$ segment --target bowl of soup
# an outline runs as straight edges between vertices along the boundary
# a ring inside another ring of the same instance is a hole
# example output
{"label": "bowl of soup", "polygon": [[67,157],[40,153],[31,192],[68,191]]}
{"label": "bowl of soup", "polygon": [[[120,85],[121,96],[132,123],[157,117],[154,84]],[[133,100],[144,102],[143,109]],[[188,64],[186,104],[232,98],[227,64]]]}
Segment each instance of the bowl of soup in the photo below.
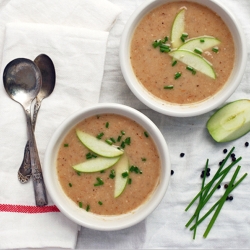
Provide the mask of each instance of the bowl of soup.
{"label": "bowl of soup", "polygon": [[44,180],[49,194],[55,204],[62,213],[73,221],[82,226],[93,229],[107,231],[117,230],[129,227],[145,219],[158,205],[162,199],[168,187],[170,174],[170,158],[167,144],[163,136],[157,127],[150,119],[140,112],[130,107],[124,105],[108,103],[102,103],[85,108],[67,118],[57,129],[51,139],[46,150],[43,168]]}
{"label": "bowl of soup", "polygon": [[119,55],[121,68],[125,81],[136,97],[146,105],[156,111],[170,116],[183,117],[200,115],[212,110],[223,104],[234,92],[238,86],[244,73],[247,58],[245,37],[238,21],[227,7],[217,1],[207,0],[202,1],[194,0],[183,1],[163,0],[148,0],[137,8],[126,23],[121,39]]}

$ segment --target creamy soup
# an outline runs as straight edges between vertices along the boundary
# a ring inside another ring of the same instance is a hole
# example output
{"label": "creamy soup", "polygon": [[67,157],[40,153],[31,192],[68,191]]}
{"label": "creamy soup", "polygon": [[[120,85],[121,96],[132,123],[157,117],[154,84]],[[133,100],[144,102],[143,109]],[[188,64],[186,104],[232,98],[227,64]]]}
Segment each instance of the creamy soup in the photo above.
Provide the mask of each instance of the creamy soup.
{"label": "creamy soup", "polygon": [[[182,104],[192,103],[201,101],[210,97],[220,90],[226,82],[229,77],[233,67],[235,55],[233,38],[228,28],[221,18],[221,17],[206,7],[199,4],[185,1],[180,1],[166,4],[156,8],[147,14],[140,22],[136,28],[131,43],[131,63],[136,76],[142,85],[151,93],[155,96],[168,102]],[[213,79],[204,74],[196,71],[196,75],[186,69],[187,65],[179,61],[172,67],[173,58],[166,53],[163,53],[153,47],[152,43],[156,40],[166,37],[170,38],[172,24],[176,15],[182,8],[186,8],[185,15],[185,31],[188,35],[187,39],[203,36],[212,36],[220,40],[221,43],[217,46],[218,51],[214,52],[213,47],[207,50],[202,52],[202,56],[211,63],[216,74],[216,78]],[[175,79],[176,72],[182,73],[179,78]],[[166,88],[166,86],[171,86],[171,88]]]}
{"label": "creamy soup", "polygon": [[[77,205],[90,212],[103,215],[114,215],[123,214],[133,210],[145,202],[158,184],[161,171],[161,161],[155,145],[149,134],[138,124],[134,121],[122,116],[114,114],[105,114],[101,115],[95,116],[86,119],[81,122],[67,134],[58,152],[57,165],[57,169],[59,181],[63,189],[69,198],[73,200]],[[129,171],[129,176],[127,185],[121,195],[114,199],[114,182],[116,177],[112,178],[111,172],[116,169],[116,165],[104,171],[93,173],[80,173],[75,171],[71,166],[88,160],[86,156],[93,154],[80,142],[76,135],[76,128],[93,136],[97,136],[103,133],[101,140],[106,141],[104,140],[112,138],[116,141],[114,144],[123,148],[129,159],[129,165],[136,167],[141,171]],[[97,186],[93,185],[97,182],[97,178],[101,178],[103,185]]]}

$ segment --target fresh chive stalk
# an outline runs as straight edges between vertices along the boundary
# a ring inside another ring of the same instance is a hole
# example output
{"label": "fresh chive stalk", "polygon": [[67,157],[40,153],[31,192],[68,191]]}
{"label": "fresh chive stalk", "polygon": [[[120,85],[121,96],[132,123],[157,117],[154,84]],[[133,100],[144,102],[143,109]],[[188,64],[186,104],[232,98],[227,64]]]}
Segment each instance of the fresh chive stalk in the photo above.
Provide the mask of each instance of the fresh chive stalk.
{"label": "fresh chive stalk", "polygon": [[[200,217],[200,220],[190,228],[190,230],[194,230],[195,226],[197,226],[209,216],[221,201],[222,200],[222,196],[209,210],[206,214],[205,213],[201,219]],[[244,180],[247,175],[247,173],[245,173],[233,186],[230,191],[229,194]]]}
{"label": "fresh chive stalk", "polygon": [[[201,190],[203,189],[205,184],[206,174],[203,175]],[[205,171],[204,173],[208,172],[207,171],[209,160],[207,159],[205,167]],[[195,226],[193,235],[193,239],[195,239],[196,235],[197,226]],[[200,211],[198,211],[196,217],[196,223],[198,222],[199,218]],[[203,201],[202,200],[202,192],[200,193],[199,202]]]}
{"label": "fresh chive stalk", "polygon": [[205,239],[208,235],[218,216],[218,215],[224,204],[228,195],[229,195],[231,189],[241,167],[239,166],[238,166],[234,173],[232,178],[229,184],[229,185],[221,199],[215,212],[204,234],[203,235],[203,236]]}
{"label": "fresh chive stalk", "polygon": [[[234,146],[229,152],[225,158],[217,171],[212,179],[204,188],[204,190],[200,191],[189,204],[186,208],[185,211],[189,211],[188,210],[199,196],[200,194],[200,192],[202,192],[206,189],[210,189],[210,188],[213,184],[215,180],[223,174],[225,170],[221,171],[224,166],[228,159],[234,150],[235,148]],[[241,161],[241,157],[236,160],[236,161],[231,164],[235,165],[240,159]],[[221,172],[221,174],[219,173]]]}

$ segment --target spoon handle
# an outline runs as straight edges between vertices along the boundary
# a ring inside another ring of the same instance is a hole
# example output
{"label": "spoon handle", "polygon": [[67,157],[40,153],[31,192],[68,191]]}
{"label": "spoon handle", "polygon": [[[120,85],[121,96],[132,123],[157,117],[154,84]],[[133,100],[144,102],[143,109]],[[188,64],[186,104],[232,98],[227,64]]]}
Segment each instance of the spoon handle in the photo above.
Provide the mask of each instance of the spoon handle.
{"label": "spoon handle", "polygon": [[[27,141],[24,152],[24,155],[23,160],[19,168],[18,173],[18,180],[23,184],[27,183],[29,180],[31,176],[31,169],[30,154],[29,145],[29,141]],[[36,102],[35,102],[33,115],[32,126],[34,132],[35,128],[35,127],[38,114],[41,104],[41,101],[36,98]]]}
{"label": "spoon handle", "polygon": [[40,161],[39,157],[35,138],[32,126],[30,111],[30,109],[26,109],[25,111],[29,138],[29,143],[30,159],[32,176],[34,189],[36,205],[39,206],[43,206],[48,204],[47,199],[45,188]]}

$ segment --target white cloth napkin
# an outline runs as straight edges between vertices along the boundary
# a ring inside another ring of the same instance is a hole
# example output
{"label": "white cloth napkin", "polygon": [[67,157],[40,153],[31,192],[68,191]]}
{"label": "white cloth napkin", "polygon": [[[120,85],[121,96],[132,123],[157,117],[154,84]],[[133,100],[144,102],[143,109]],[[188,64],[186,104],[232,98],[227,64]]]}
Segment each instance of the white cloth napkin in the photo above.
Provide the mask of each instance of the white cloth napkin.
{"label": "white cloth napkin", "polygon": [[[48,55],[53,61],[56,71],[56,85],[53,93],[43,101],[38,116],[35,134],[41,162],[42,163],[47,144],[54,131],[67,116],[81,108],[99,101],[100,90],[103,74],[107,40],[110,27],[121,10],[107,0],[94,1],[90,0],[45,0],[41,1],[25,0],[13,0],[11,1],[1,1],[0,6],[0,40],[1,76],[7,63],[16,58],[22,57],[34,60],[36,56],[43,53]],[[0,232],[0,249],[53,247],[68,248],[75,248],[79,226],[69,220],[58,211],[49,197],[49,206],[42,208],[36,208],[35,204],[32,181],[26,184],[19,183],[17,176],[17,171],[22,161],[24,147],[27,140],[27,132],[24,112],[19,104],[9,98],[1,83],[0,88],[0,136],[1,140],[0,175],[0,219],[1,223]]]}

